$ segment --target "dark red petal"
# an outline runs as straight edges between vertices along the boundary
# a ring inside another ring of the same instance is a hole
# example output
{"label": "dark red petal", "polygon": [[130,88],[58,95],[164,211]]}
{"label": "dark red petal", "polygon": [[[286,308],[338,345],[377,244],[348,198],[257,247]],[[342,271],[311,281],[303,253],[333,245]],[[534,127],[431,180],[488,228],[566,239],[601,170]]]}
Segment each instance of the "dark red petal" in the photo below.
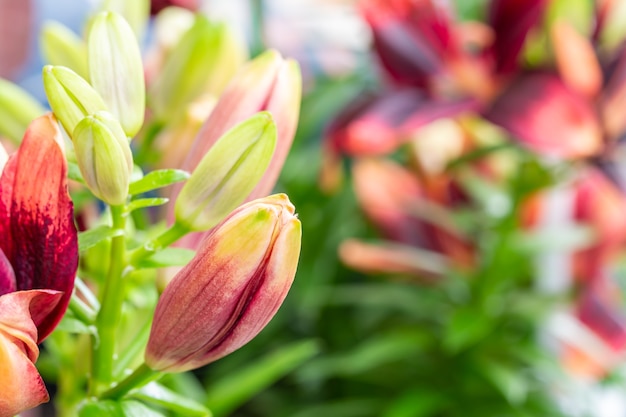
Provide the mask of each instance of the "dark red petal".
{"label": "dark red petal", "polygon": [[54,328],[63,316],[71,296],[78,260],[77,234],[73,220],[73,206],[67,190],[67,166],[63,152],[59,145],[61,135],[54,117],[46,114],[32,122],[17,153],[8,162],[0,180],[0,246],[13,267],[18,290],[49,289],[64,292],[63,298],[52,312],[44,317],[38,317],[35,323],[38,327],[39,341],[43,340]]}
{"label": "dark red petal", "polygon": [[456,54],[458,50],[456,40],[452,36],[450,12],[440,4],[430,0],[408,1],[404,0],[388,1],[373,0],[362,3],[362,13],[372,28],[374,45],[384,67],[394,80],[402,84],[424,87],[428,85],[428,77],[441,71],[446,57]]}
{"label": "dark red petal", "polygon": [[493,0],[490,7],[489,14],[489,23],[493,27],[495,34],[495,40],[493,46],[493,53],[496,65],[496,71],[503,73],[509,73],[515,71],[518,67],[518,62],[519,56],[522,51],[527,34],[535,25],[539,23],[547,4],[547,0]]}
{"label": "dark red petal", "polygon": [[535,73],[523,77],[513,82],[507,91],[495,100],[485,117],[492,122],[504,128],[528,147],[538,152],[559,157],[572,158],[586,157],[597,153],[602,145],[602,133],[597,116],[591,103],[566,87],[559,78],[551,74]]}
{"label": "dark red petal", "polygon": [[151,0],[150,11],[151,14],[154,15],[158,13],[163,9],[170,6],[174,6],[179,7],[186,8],[190,10],[195,11],[199,8],[199,0]]}
{"label": "dark red petal", "polygon": [[9,261],[6,257],[1,248],[0,251],[0,295],[16,291],[16,284],[15,275],[12,267]]}

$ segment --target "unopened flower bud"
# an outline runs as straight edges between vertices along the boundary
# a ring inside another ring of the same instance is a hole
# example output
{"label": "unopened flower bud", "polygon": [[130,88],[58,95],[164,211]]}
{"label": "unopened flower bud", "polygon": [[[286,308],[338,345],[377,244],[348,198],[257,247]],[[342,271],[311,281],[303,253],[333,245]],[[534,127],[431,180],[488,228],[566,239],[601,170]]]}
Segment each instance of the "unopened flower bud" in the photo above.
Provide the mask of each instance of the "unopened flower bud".
{"label": "unopened flower bud", "polygon": [[193,25],[182,37],[166,58],[162,69],[151,88],[151,102],[157,117],[176,121],[181,115],[187,105],[201,95],[206,94],[219,95],[238,68],[243,64],[247,57],[247,53],[245,49],[237,39],[227,25],[214,23],[202,15],[196,15]]}
{"label": "unopened flower bud", "polygon": [[94,115],[85,117],[74,130],[73,139],[78,165],[88,188],[99,198],[111,205],[119,205],[124,203],[128,195],[128,189],[133,166],[132,155],[128,141],[118,121],[111,115],[105,112],[99,112]]}
{"label": "unopened flower bud", "polygon": [[271,160],[276,143],[276,127],[270,113],[262,112],[251,117],[224,134],[204,157],[182,189],[176,201],[175,212],[177,223],[193,231],[207,230],[219,223],[226,215],[243,202],[262,177]]}
{"label": "unopened flower bud", "polygon": [[49,21],[44,24],[41,32],[40,39],[42,54],[47,64],[64,66],[70,68],[82,77],[89,78],[87,67],[87,52],[84,40],[64,25],[54,21]]}
{"label": "unopened flower bud", "polygon": [[45,111],[35,98],[18,86],[5,79],[0,78],[0,136],[6,137],[15,143],[19,143],[31,121],[42,115]]}
{"label": "unopened flower bud", "polygon": [[67,133],[71,136],[79,122],[84,118],[99,111],[106,110],[106,106],[101,96],[93,88],[89,83],[73,71],[66,67],[46,65],[43,69],[43,78],[44,88],[50,105],[57,119],[61,122]]}
{"label": "unopened flower bud", "polygon": [[128,136],[134,136],[139,130],[143,124],[145,109],[145,87],[141,54],[134,33],[124,18],[114,12],[102,12],[93,20],[88,39],[88,57],[90,78],[95,90],[99,92],[110,111],[119,119],[124,130]]}
{"label": "unopened flower bud", "polygon": [[157,305],[145,357],[146,364],[154,370],[169,372],[182,372],[206,365],[238,349],[257,335],[272,318],[284,300],[295,276],[300,249],[301,225],[287,196],[283,194],[255,200],[236,209],[220,225],[213,229],[196,255],[188,265],[181,270],[166,288]]}
{"label": "unopened flower bud", "polygon": [[285,59],[276,51],[270,49],[249,62],[237,72],[221,96],[213,111],[198,134],[183,168],[192,171],[201,158],[224,132],[256,112],[267,111],[271,113],[277,125],[277,145],[271,163],[264,176],[249,196],[249,200],[269,194],[274,187],[292,144],[298,121],[301,95],[301,76],[298,63],[291,59]]}

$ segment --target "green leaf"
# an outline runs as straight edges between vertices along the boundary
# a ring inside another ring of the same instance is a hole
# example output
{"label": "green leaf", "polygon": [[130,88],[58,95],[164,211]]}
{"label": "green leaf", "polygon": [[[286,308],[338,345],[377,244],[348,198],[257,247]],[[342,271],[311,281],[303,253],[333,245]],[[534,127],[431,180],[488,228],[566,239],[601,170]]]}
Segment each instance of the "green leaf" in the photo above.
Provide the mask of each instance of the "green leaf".
{"label": "green leaf", "polygon": [[130,184],[129,190],[129,194],[136,195],[167,186],[169,185],[187,180],[191,175],[187,172],[182,170],[172,169],[165,169],[163,170],[158,170],[150,172],[142,178]]}
{"label": "green leaf", "polygon": [[[129,400],[121,402],[121,406],[124,417],[163,417],[168,414],[157,411],[151,408],[147,405],[138,401]],[[107,414],[102,414],[103,416]]]}
{"label": "green leaf", "polygon": [[143,199],[139,199],[131,201],[125,208],[125,212],[128,213],[138,209],[149,207],[159,206],[165,204],[169,201],[169,198],[147,198]]}
{"label": "green leaf", "polygon": [[207,393],[207,405],[213,412],[215,416],[225,416],[253,396],[296,368],[319,352],[319,347],[317,342],[313,340],[305,340],[288,345],[252,362],[247,366],[212,384]]}
{"label": "green leaf", "polygon": [[431,336],[420,329],[412,329],[403,331],[394,330],[387,333],[374,335],[371,339],[360,342],[354,349],[336,355],[327,355],[309,363],[298,372],[300,378],[307,380],[319,380],[334,376],[352,376],[375,370],[380,367],[413,356],[428,344]]}
{"label": "green leaf", "polygon": [[64,331],[69,333],[78,334],[96,334],[96,330],[95,326],[90,326],[86,324],[69,313],[67,313],[63,318],[57,327],[58,330]]}
{"label": "green leaf", "polygon": [[139,399],[147,403],[150,403],[174,412],[180,415],[191,417],[210,417],[211,413],[204,405],[199,403],[173,391],[157,383],[151,383],[144,387],[139,391],[132,394],[132,397]]}
{"label": "green leaf", "polygon": [[111,417],[162,417],[166,415],[146,405],[138,401],[132,400],[126,400],[119,402],[111,400],[105,400],[103,401],[93,401],[85,403],[79,411],[79,417],[100,417],[104,416]]}
{"label": "green leaf", "polygon": [[431,389],[424,387],[415,387],[403,393],[397,398],[392,401],[390,406],[383,415],[383,417],[427,417],[435,415],[445,406],[448,401],[445,395]]}
{"label": "green leaf", "polygon": [[124,231],[119,229],[114,229],[106,225],[102,225],[95,228],[78,234],[79,251],[83,252],[93,247],[103,240],[117,236],[123,235]]}
{"label": "green leaf", "polygon": [[103,416],[114,417],[125,417],[124,413],[121,406],[118,402],[108,400],[106,401],[99,401],[89,402],[85,403],[79,411],[79,417],[99,417]]}
{"label": "green leaf", "polygon": [[526,398],[530,388],[527,380],[524,376],[524,372],[520,372],[519,366],[508,366],[491,361],[483,360],[479,365],[480,372],[493,384],[511,404],[516,405],[521,404]]}
{"label": "green leaf", "polygon": [[366,416],[379,415],[376,411],[380,409],[381,403],[380,399],[362,398],[344,398],[339,400],[324,402],[308,406],[289,417],[313,417],[326,416],[333,417],[337,416],[346,417],[361,417]]}
{"label": "green leaf", "polygon": [[492,327],[492,322],[484,313],[478,310],[470,308],[460,308],[453,313],[446,331],[445,337],[443,342],[446,348],[453,352],[457,352],[464,349],[477,342],[488,334]]}

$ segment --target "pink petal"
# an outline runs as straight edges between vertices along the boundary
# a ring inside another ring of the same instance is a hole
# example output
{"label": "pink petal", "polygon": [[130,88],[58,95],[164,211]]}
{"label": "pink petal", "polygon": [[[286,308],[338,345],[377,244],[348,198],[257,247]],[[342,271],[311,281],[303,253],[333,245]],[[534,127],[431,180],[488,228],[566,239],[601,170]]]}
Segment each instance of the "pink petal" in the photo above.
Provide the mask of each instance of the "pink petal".
{"label": "pink petal", "polygon": [[535,73],[520,78],[512,83],[508,90],[495,100],[491,108],[486,114],[487,119],[507,130],[524,144],[536,152],[564,158],[580,158],[596,154],[602,146],[602,133],[597,116],[590,102],[566,87],[559,78],[551,74]]}
{"label": "pink petal", "polygon": [[56,305],[62,296],[58,291],[34,290],[30,291],[21,291],[0,295],[0,388],[0,416],[12,416],[20,412],[34,407],[50,399],[42,379],[34,365],[39,355],[37,344],[37,329],[31,318],[31,312],[40,310],[43,305],[47,309]]}

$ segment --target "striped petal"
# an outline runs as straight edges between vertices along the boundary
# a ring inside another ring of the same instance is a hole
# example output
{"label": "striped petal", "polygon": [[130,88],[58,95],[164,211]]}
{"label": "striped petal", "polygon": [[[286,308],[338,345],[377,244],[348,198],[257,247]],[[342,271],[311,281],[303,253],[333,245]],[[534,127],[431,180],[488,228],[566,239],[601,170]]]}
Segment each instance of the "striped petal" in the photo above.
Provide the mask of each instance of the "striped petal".
{"label": "striped petal", "polygon": [[14,269],[17,290],[50,289],[64,292],[62,299],[53,311],[44,316],[38,316],[35,321],[40,342],[52,331],[65,312],[71,295],[78,262],[77,234],[73,220],[73,206],[67,190],[67,165],[60,145],[62,138],[55,119],[50,115],[45,115],[32,122],[17,153],[11,156],[0,179],[0,248]]}

